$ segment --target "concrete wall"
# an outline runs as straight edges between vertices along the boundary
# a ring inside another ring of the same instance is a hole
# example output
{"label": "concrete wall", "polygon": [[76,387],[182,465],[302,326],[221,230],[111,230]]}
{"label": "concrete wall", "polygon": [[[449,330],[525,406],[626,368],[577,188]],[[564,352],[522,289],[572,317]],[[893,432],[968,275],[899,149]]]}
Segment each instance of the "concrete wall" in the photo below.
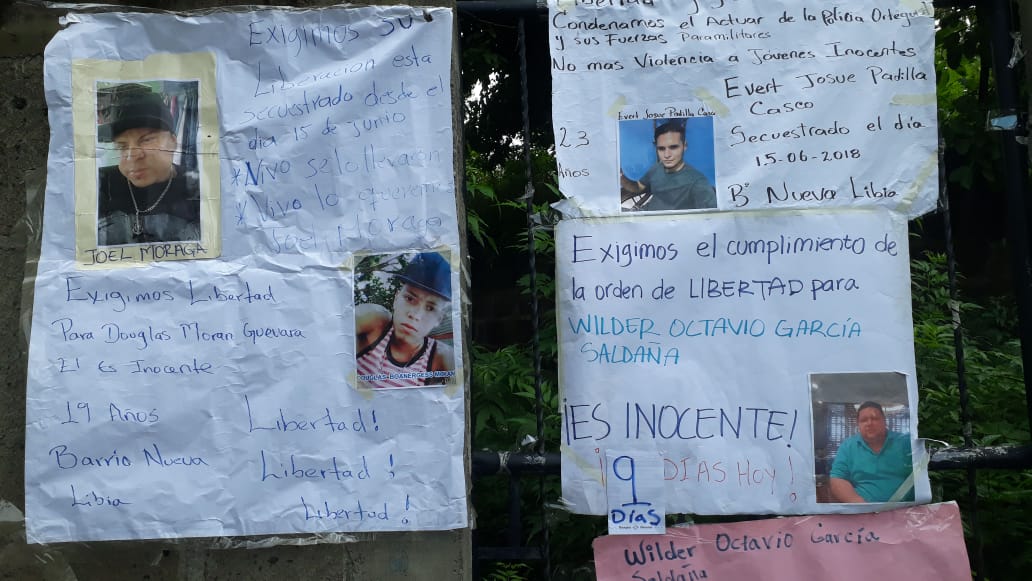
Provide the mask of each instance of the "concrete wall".
{"label": "concrete wall", "polygon": [[[302,580],[470,579],[472,574],[470,530],[430,533],[360,534],[318,540],[312,537],[129,542],[59,544],[47,546],[25,545],[22,513],[24,506],[24,455],[26,340],[20,320],[28,234],[38,234],[38,216],[25,221],[27,189],[42,196],[49,136],[43,88],[43,47],[57,30],[59,13],[23,4],[0,9],[0,68],[5,73],[0,88],[0,243],[0,378],[0,579],[91,580]],[[173,10],[217,7],[241,3],[222,0],[137,0],[136,4]],[[301,6],[321,6],[330,2],[284,1],[273,4]],[[422,0],[421,5],[450,6],[453,0]],[[373,1],[367,4],[394,4],[399,2]]]}

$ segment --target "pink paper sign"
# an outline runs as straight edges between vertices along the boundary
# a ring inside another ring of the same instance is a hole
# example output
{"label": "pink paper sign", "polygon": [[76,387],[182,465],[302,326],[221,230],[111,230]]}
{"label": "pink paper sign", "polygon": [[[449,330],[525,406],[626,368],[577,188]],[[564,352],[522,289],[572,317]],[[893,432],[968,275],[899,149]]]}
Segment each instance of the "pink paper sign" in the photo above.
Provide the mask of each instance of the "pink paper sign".
{"label": "pink paper sign", "polygon": [[971,577],[959,510],[954,502],[906,508],[877,514],[801,516],[726,524],[701,525],[684,528],[669,528],[665,535],[628,535],[599,537],[593,544],[598,581],[679,581],[761,579],[765,581],[797,581],[803,579],[832,579],[839,581],[969,581]]}

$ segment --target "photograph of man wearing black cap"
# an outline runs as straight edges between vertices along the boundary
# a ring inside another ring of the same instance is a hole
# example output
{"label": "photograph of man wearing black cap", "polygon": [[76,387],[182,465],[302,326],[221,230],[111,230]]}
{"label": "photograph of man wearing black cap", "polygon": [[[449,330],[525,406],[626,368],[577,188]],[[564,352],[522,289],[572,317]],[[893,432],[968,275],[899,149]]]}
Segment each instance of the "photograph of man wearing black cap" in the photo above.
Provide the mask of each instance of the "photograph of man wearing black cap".
{"label": "photograph of man wearing black cap", "polygon": [[[195,149],[192,138],[196,135],[197,115],[197,83],[186,81],[157,81],[148,83],[124,83],[98,87],[98,146],[109,163],[117,156],[117,164],[100,167],[98,171],[97,246],[104,246],[201,240],[200,221],[201,205]],[[177,136],[185,132],[190,138],[181,143]],[[167,88],[168,92],[156,91],[153,84]]]}
{"label": "photograph of man wearing black cap", "polygon": [[451,343],[451,265],[439,251],[412,254],[365,256],[355,267],[355,309],[357,368],[359,383],[372,388],[406,388],[442,385],[451,382],[455,374],[454,352]]}

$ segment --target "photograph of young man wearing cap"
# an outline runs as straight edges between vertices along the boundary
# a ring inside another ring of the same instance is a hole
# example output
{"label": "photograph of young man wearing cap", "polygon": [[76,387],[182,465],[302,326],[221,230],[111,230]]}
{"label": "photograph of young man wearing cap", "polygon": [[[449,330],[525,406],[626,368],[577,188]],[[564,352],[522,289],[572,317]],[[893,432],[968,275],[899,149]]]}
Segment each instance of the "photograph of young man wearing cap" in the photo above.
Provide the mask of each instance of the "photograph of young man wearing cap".
{"label": "photograph of young man wearing cap", "polygon": [[[425,252],[414,255],[400,270],[377,270],[378,274],[389,276],[388,285],[397,287],[390,310],[379,304],[371,302],[356,305],[356,337],[357,371],[359,380],[375,388],[394,388],[417,387],[447,384],[454,375],[454,354],[451,346],[431,336],[432,331],[442,325],[451,312],[451,268],[447,260],[438,252]],[[356,289],[369,281],[356,280]]]}
{"label": "photograph of young man wearing cap", "polygon": [[171,99],[145,85],[129,83],[108,88],[104,92],[104,103],[98,102],[98,135],[102,147],[113,147],[118,155],[118,164],[99,168],[98,174],[98,209],[97,246],[200,240],[200,194],[196,171],[187,171],[173,161],[180,150],[173,119]]}

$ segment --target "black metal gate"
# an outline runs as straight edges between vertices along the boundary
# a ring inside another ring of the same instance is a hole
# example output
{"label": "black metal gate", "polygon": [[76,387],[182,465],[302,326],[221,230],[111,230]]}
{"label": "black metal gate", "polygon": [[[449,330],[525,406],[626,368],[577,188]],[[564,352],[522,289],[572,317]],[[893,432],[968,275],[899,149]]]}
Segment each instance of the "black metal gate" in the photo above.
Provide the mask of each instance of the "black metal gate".
{"label": "black metal gate", "polygon": [[[537,265],[542,240],[550,237],[552,219],[541,203],[555,192],[540,192],[541,176],[535,174],[534,145],[544,146],[551,142],[550,95],[546,10],[544,0],[458,1],[464,54],[475,54],[478,43],[494,41],[495,60],[491,71],[463,62],[464,90],[479,79],[481,87],[507,103],[505,118],[492,121],[493,134],[470,140],[467,147],[476,152],[477,140],[519,136],[509,144],[522,166],[522,179],[511,185],[508,197],[497,192],[488,193],[511,211],[521,206],[524,217],[525,264],[514,268],[527,286],[526,309],[511,309],[508,322],[522,327],[512,334],[530,343],[532,369],[523,385],[511,389],[532,402],[536,418],[522,447],[496,451],[478,450],[476,437],[473,442],[474,503],[480,515],[474,541],[474,557],[478,565],[493,562],[525,563],[524,573],[515,572],[511,578],[592,578],[590,570],[555,569],[551,563],[553,542],[549,535],[555,520],[562,518],[562,508],[552,508],[560,469],[557,439],[548,440],[545,415],[554,386],[545,386],[541,345],[541,300],[547,300],[538,277],[549,279],[546,267]],[[936,9],[961,11],[979,38],[982,62],[980,94],[986,100],[994,87],[996,103],[982,102],[990,118],[988,126],[996,132],[1001,158],[996,167],[1006,208],[995,208],[1006,215],[1006,239],[1018,325],[1015,333],[1022,343],[1020,353],[1027,416],[1032,423],[1032,270],[1029,228],[1032,210],[1026,203],[1028,192],[1028,158],[1025,117],[1020,112],[1018,70],[1014,67],[1016,4],[1007,0],[975,1],[935,0]],[[969,535],[970,558],[976,579],[986,576],[979,497],[979,472],[992,469],[1018,471],[1032,469],[1032,448],[1026,427],[1024,440],[976,446],[965,348],[965,326],[961,325],[953,223],[944,179],[937,213],[923,218],[922,227],[933,232],[946,256],[958,414],[956,427],[962,438],[961,446],[936,449],[928,467],[935,472],[960,471],[966,482],[967,498],[942,498],[961,502]],[[504,485],[508,490],[506,507],[479,504],[477,490],[488,487],[495,492]],[[504,511],[505,531],[488,539],[484,533],[486,515]],[[468,112],[467,136],[485,124],[482,110]],[[476,390],[483,387],[473,383],[473,424],[485,410],[478,408]],[[474,284],[474,341],[483,322],[477,317],[478,301]],[[492,326],[504,325],[506,314],[488,313]],[[487,224],[471,224],[471,235],[479,238]],[[475,259],[471,269],[475,284],[481,264]],[[496,571],[491,579],[510,578]]]}

